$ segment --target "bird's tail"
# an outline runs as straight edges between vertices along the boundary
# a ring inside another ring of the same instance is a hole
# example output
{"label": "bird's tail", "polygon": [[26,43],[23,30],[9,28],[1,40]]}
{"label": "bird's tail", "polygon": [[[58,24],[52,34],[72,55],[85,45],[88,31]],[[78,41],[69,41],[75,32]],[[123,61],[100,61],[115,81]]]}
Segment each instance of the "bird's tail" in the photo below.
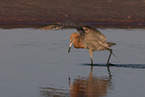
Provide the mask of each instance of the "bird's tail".
{"label": "bird's tail", "polygon": [[109,48],[110,47],[114,45],[116,45],[116,44],[111,42],[107,42]]}

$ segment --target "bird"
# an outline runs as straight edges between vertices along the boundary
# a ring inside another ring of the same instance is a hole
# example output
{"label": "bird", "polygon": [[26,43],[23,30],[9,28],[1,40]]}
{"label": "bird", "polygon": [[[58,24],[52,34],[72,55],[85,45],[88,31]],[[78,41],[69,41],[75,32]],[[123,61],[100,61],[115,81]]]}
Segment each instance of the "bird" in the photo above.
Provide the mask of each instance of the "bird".
{"label": "bird", "polygon": [[72,45],[72,43],[74,47],[78,49],[88,49],[90,56],[91,61],[91,65],[93,65],[93,52],[96,51],[108,50],[110,53],[106,64],[107,66],[108,72],[110,76],[112,76],[111,73],[109,66],[109,62],[112,54],[115,56],[113,53],[111,48],[108,47],[110,47],[114,45],[115,45],[115,43],[109,42],[107,42],[107,40],[104,34],[103,34],[98,30],[95,28],[85,24],[86,23],[78,22],[55,22],[57,23],[53,23],[46,25],[48,26],[46,26],[39,28],[45,30],[62,29],[70,28],[74,28],[80,33],[73,32],[75,33],[72,33],[70,37],[70,41],[68,53],[70,52]]}

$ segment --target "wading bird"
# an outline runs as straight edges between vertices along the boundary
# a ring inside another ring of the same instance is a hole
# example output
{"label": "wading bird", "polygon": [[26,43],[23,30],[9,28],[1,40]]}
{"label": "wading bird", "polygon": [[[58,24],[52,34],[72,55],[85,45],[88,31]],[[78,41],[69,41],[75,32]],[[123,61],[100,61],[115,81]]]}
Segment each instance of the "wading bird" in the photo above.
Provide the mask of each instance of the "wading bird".
{"label": "wading bird", "polygon": [[103,34],[98,30],[97,29],[87,25],[83,23],[77,22],[56,22],[58,23],[50,24],[48,25],[41,28],[41,29],[48,30],[58,29],[69,28],[74,28],[80,33],[76,33],[76,32],[71,34],[70,39],[70,43],[68,52],[69,54],[72,45],[72,43],[75,48],[81,48],[88,49],[89,51],[90,56],[91,60],[91,64],[93,65],[93,58],[92,60],[93,52],[95,51],[108,50],[110,53],[106,64],[107,66],[108,72],[111,77],[111,74],[109,66],[109,61],[111,57],[111,53],[112,54],[115,56],[112,52],[112,49],[108,48],[110,47],[114,45],[115,45],[115,43],[107,42],[107,40],[104,34]]}

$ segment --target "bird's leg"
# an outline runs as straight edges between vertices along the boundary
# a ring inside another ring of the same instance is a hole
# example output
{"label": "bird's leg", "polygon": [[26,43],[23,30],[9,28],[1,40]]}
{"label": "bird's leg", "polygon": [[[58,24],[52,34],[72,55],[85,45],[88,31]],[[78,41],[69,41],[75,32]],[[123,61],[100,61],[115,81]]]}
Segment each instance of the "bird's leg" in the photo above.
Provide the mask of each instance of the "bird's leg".
{"label": "bird's leg", "polygon": [[112,76],[111,73],[109,66],[109,62],[112,54],[112,49],[108,49],[110,52],[106,65],[107,65],[108,72],[110,76]]}
{"label": "bird's leg", "polygon": [[91,65],[91,73],[93,70],[93,65]]}
{"label": "bird's leg", "polygon": [[93,65],[93,61],[91,56],[91,65]]}
{"label": "bird's leg", "polygon": [[91,60],[91,64],[93,67],[93,58],[92,60],[93,52],[91,51],[89,51],[90,56]]}

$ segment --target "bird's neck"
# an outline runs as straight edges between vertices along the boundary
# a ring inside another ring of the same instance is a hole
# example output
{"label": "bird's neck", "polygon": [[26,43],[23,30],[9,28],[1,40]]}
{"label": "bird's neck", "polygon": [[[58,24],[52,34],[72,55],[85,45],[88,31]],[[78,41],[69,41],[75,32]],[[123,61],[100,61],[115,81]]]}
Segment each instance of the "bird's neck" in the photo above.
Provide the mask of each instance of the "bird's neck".
{"label": "bird's neck", "polygon": [[79,37],[75,37],[73,41],[73,46],[76,48],[84,48],[83,44],[80,42]]}

